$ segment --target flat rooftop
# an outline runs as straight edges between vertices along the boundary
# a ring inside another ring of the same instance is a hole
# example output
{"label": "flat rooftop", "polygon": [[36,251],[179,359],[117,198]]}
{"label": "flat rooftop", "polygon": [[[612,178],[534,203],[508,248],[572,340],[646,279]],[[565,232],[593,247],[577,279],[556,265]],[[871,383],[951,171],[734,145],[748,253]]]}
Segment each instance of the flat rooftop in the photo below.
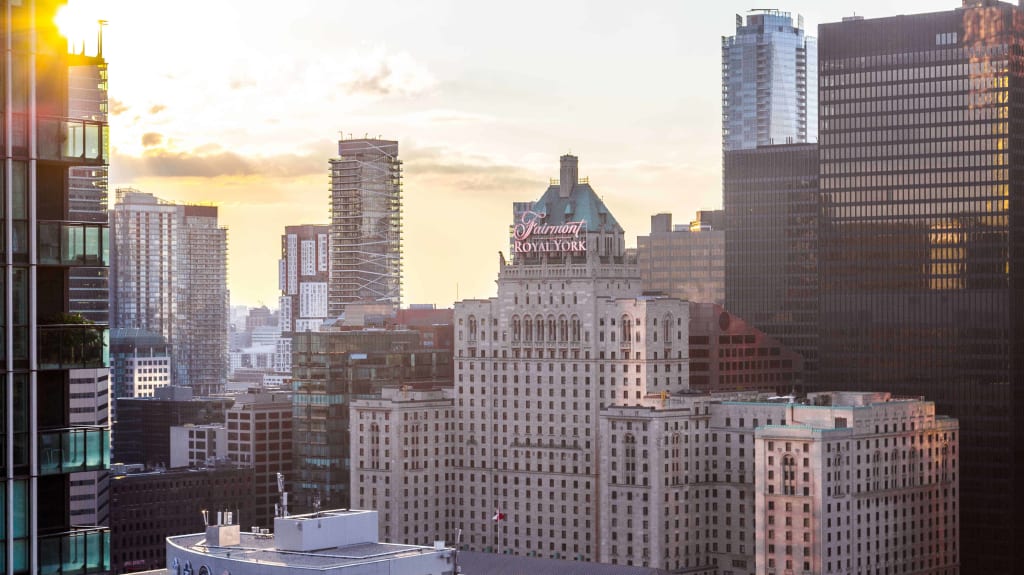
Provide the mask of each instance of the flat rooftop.
{"label": "flat rooftop", "polygon": [[172,537],[168,538],[168,542],[193,552],[205,554],[212,557],[222,557],[237,561],[293,567],[326,569],[420,555],[436,553],[435,549],[430,547],[384,543],[367,542],[306,552],[277,550],[274,536],[249,533],[242,531],[239,545],[220,547],[207,546],[205,534],[195,534]]}

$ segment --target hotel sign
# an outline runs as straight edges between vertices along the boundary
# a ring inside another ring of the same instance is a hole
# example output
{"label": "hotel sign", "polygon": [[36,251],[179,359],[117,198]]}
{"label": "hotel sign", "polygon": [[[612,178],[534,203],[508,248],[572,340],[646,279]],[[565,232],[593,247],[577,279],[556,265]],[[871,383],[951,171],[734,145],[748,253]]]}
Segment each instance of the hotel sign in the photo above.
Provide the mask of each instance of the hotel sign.
{"label": "hotel sign", "polygon": [[546,214],[526,210],[520,217],[520,221],[513,226],[513,254],[553,253],[564,253],[581,254],[587,251],[586,231],[586,222],[582,220],[553,225],[546,223]]}

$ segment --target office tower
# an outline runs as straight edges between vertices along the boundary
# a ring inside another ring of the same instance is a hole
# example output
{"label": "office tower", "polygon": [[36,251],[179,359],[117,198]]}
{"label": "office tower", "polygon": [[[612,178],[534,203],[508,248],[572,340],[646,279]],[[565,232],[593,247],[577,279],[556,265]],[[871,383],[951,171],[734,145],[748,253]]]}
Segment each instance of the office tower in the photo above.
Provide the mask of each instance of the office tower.
{"label": "office tower", "polygon": [[899,394],[926,394],[943,411],[959,418],[961,427],[962,566],[969,573],[1018,573],[1016,546],[1024,537],[1020,520],[1024,500],[1017,489],[1024,481],[1024,248],[1024,156],[1018,146],[1024,79],[1016,59],[1024,34],[1020,26],[1024,13],[1016,5],[980,0],[950,11],[867,20],[853,19],[821,26],[821,191],[823,214],[821,229],[821,380],[848,389],[887,389]]}
{"label": "office tower", "polygon": [[139,389],[137,384],[146,383],[139,381],[135,378],[142,374],[136,368],[140,359],[151,359],[158,360],[161,366],[168,366],[168,375],[171,358],[170,347],[162,335],[133,328],[112,328],[110,332],[110,375],[111,419],[116,421],[117,399],[123,397],[136,397],[135,392]]}
{"label": "office tower", "polygon": [[295,333],[292,338],[293,364],[293,410],[292,431],[294,439],[292,453],[294,474],[287,478],[291,486],[293,512],[311,510],[317,497],[325,507],[350,507],[350,426],[349,404],[355,398],[379,393],[386,386],[450,386],[452,381],[452,359],[448,351],[422,347],[420,334],[413,330],[373,330]]}
{"label": "office tower", "polygon": [[736,15],[736,35],[722,38],[722,64],[723,146],[724,150],[753,149],[757,146],[817,142],[817,52],[815,38],[805,36],[802,16],[798,15],[795,26],[791,14],[773,9],[750,10],[745,23],[740,15]]}
{"label": "office tower", "polygon": [[286,227],[281,240],[281,258],[279,262],[279,287],[282,294],[279,299],[280,317],[280,330],[284,334],[300,331],[316,331],[328,316],[328,304],[329,237],[331,227],[327,225],[299,225]]}
{"label": "office tower", "polygon": [[74,314],[69,295],[71,278],[79,266],[98,268],[106,266],[106,223],[72,222],[68,174],[73,167],[103,168],[107,165],[106,120],[71,118],[68,68],[80,65],[102,65],[102,55],[68,54],[68,44],[52,23],[60,1],[6,2],[0,20],[7,48],[0,62],[6,88],[0,95],[4,115],[3,168],[5,178],[0,182],[6,206],[1,217],[7,238],[3,243],[6,301],[0,319],[5,325],[4,397],[0,402],[5,424],[0,434],[3,444],[3,514],[6,524],[0,536],[0,562],[9,573],[94,573],[109,568],[108,529],[80,526],[71,518],[72,473],[104,471],[108,466],[109,429],[104,425],[75,424],[70,406],[73,370],[101,370],[106,367],[104,349],[107,325]]}
{"label": "office tower", "polygon": [[167,568],[166,538],[185,533],[200,531],[204,528],[202,510],[207,510],[212,523],[218,512],[229,510],[238,521],[250,522],[253,518],[252,475],[248,470],[226,465],[218,465],[192,469],[145,471],[139,466],[112,464],[110,529],[111,535],[111,567],[114,575]]}
{"label": "office tower", "polygon": [[216,206],[179,205],[163,201],[150,194],[127,188],[117,190],[117,202],[110,218],[114,238],[112,260],[111,321],[115,327],[141,329],[162,335],[171,347],[173,355],[173,384],[193,386],[198,394],[207,394],[222,389],[227,373],[228,301],[226,283],[226,229],[218,225]]}
{"label": "office tower", "polygon": [[637,237],[637,261],[644,290],[661,292],[672,297],[695,302],[707,302],[721,304],[725,303],[725,246],[724,213],[720,211],[698,211],[697,218],[687,226],[672,226],[672,214],[665,213],[651,216],[651,235]]}
{"label": "office tower", "polygon": [[335,318],[343,314],[346,304],[363,302],[391,304],[397,309],[401,303],[402,231],[401,211],[402,203],[402,163],[398,158],[398,142],[375,139],[350,139],[339,141],[339,158],[329,160],[331,181],[330,272],[328,302],[328,314]]}
{"label": "office tower", "polygon": [[818,220],[819,212],[817,144],[766,146],[750,149],[724,151],[723,198],[725,213],[725,296],[727,309],[803,356],[808,378],[817,367],[818,289]]}

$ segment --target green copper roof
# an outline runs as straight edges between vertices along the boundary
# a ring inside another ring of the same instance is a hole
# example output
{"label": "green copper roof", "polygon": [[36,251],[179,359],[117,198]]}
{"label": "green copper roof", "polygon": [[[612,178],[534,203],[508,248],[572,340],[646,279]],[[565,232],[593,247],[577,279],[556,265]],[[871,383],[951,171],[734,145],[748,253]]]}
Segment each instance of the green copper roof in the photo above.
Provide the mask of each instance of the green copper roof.
{"label": "green copper roof", "polygon": [[543,195],[533,206],[534,211],[547,214],[546,223],[553,225],[582,220],[586,222],[587,230],[593,232],[603,229],[610,231],[622,232],[622,228],[597,194],[587,183],[580,183],[575,185],[568,198],[560,197],[558,185],[551,185]]}

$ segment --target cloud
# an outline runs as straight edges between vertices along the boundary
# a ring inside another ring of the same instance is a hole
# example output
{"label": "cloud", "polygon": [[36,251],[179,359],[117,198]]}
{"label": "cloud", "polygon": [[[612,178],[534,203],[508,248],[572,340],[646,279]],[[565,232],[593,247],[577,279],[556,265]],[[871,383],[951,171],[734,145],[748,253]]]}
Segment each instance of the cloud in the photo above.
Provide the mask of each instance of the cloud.
{"label": "cloud", "polygon": [[154,115],[166,109],[166,106],[161,104],[157,104],[153,106],[149,109],[149,113]]}
{"label": "cloud", "polygon": [[147,132],[142,135],[141,142],[143,147],[150,147],[160,145],[163,141],[163,135],[159,133],[151,132]]}
{"label": "cloud", "polygon": [[113,116],[119,115],[127,111],[129,107],[121,101],[115,98],[109,98],[108,104],[109,114]]}
{"label": "cloud", "polygon": [[341,82],[342,88],[351,95],[385,96],[396,95],[407,96],[420,94],[429,90],[436,84],[436,80],[427,68],[413,59],[408,53],[387,54],[379,48],[373,54],[359,56],[349,62],[350,71]]}
{"label": "cloud", "polygon": [[327,155],[321,153],[285,154],[266,156],[246,156],[230,151],[223,151],[215,145],[206,145],[192,151],[173,151],[162,148],[149,147],[139,156],[114,154],[111,163],[111,169],[117,179],[123,181],[151,177],[174,178],[214,178],[228,176],[260,176],[268,178],[285,178],[327,173]]}
{"label": "cloud", "polygon": [[235,90],[239,90],[245,88],[251,87],[255,87],[257,84],[255,80],[251,78],[246,77],[244,78],[234,78],[230,80],[229,85],[230,89]]}
{"label": "cloud", "polygon": [[447,188],[473,193],[482,191],[503,193],[513,195],[520,194],[527,190],[537,191],[537,195],[544,190],[546,180],[529,170],[519,166],[500,163],[486,158],[462,156],[456,153],[438,148],[412,148],[403,155],[404,174],[408,180],[422,179],[439,181]]}

